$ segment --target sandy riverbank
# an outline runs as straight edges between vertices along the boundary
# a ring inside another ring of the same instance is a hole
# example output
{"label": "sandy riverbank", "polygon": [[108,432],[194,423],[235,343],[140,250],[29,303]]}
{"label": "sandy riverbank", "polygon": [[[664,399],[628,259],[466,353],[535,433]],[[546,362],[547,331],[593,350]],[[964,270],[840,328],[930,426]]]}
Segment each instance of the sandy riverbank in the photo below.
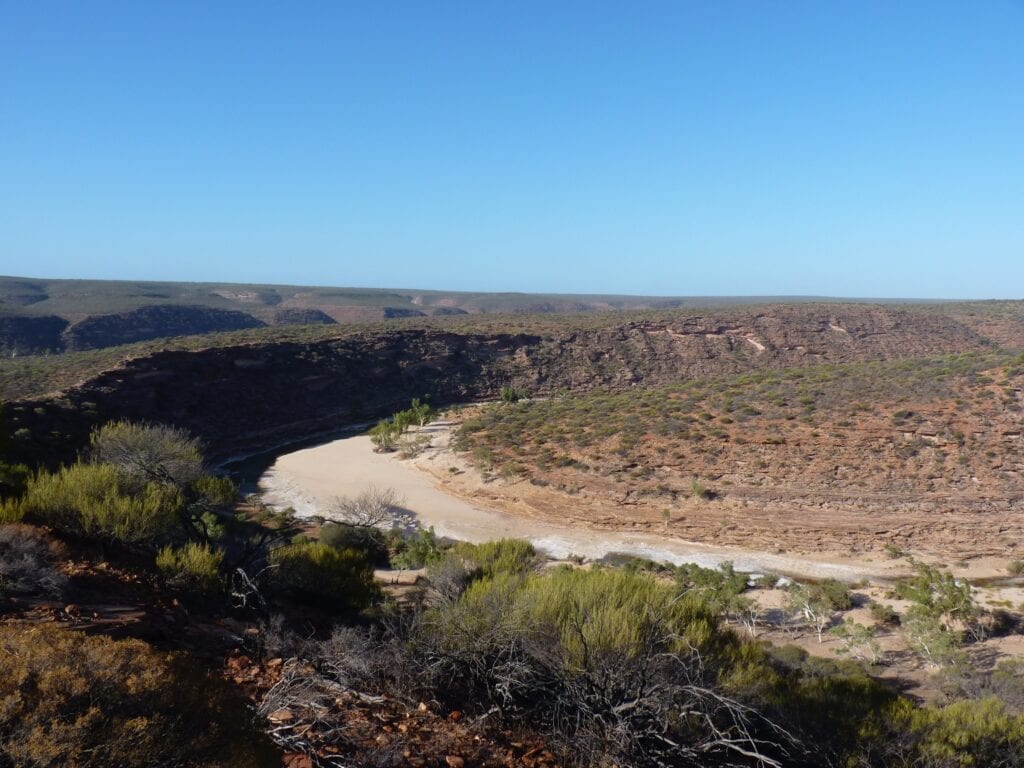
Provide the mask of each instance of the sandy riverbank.
{"label": "sandy riverbank", "polygon": [[422,431],[431,438],[431,445],[413,460],[401,460],[397,454],[375,454],[368,436],[347,437],[280,456],[258,482],[267,503],[277,507],[293,507],[300,516],[322,515],[330,518],[332,502],[339,496],[353,496],[371,486],[394,489],[402,499],[404,509],[424,526],[432,526],[439,535],[474,543],[508,536],[528,539],[553,557],[581,556],[595,560],[611,552],[628,553],[674,563],[695,562],[711,568],[729,559],[744,571],[782,573],[817,578],[834,577],[848,581],[893,576],[894,566],[886,562],[865,563],[837,557],[797,557],[695,543],[672,537],[669,533],[596,530],[576,524],[561,524],[482,504],[463,491],[464,498],[445,491],[437,480],[450,470],[468,474],[473,471],[447,449],[451,425],[440,421]]}

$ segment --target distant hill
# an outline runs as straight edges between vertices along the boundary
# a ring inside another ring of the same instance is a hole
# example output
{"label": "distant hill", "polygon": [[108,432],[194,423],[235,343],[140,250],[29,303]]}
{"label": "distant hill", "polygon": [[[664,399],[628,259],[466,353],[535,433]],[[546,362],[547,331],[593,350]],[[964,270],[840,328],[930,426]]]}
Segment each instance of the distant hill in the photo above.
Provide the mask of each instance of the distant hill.
{"label": "distant hill", "polygon": [[279,325],[362,324],[425,317],[456,320],[459,316],[493,314],[520,315],[721,308],[770,303],[819,303],[836,301],[817,297],[653,297],[618,295],[578,295],[458,292],[406,289],[374,289],[246,284],[68,280],[0,276],[0,352],[6,356],[101,348],[139,341]]}

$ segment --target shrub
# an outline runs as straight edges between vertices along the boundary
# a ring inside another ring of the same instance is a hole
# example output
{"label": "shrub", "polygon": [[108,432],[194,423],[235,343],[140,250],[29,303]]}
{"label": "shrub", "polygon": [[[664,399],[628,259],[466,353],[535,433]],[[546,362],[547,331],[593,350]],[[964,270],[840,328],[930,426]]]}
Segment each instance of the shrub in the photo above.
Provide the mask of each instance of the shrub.
{"label": "shrub", "polygon": [[[731,717],[742,709],[717,689],[717,674],[725,661],[742,651],[734,634],[720,630],[715,614],[694,595],[678,596],[673,588],[648,575],[608,569],[587,571],[565,567],[543,574],[502,573],[472,582],[458,600],[443,603],[427,617],[425,656],[418,665],[431,694],[450,697],[454,704],[472,700],[507,717],[517,714],[550,731],[576,764],[671,765],[728,764],[736,721]],[[745,749],[758,750],[761,746],[755,733],[761,721],[755,712],[744,709]]]}
{"label": "shrub", "polygon": [[31,480],[22,502],[26,519],[46,525],[63,534],[109,541],[129,546],[153,547],[166,540],[177,527],[184,500],[177,489],[153,482],[146,482],[139,489],[114,466],[100,464],[76,464],[53,473],[42,472]]}
{"label": "shrub", "polygon": [[418,569],[438,561],[440,557],[440,552],[433,527],[426,529],[418,529],[411,535],[400,540],[397,546],[397,551],[391,558],[392,567],[400,569]]}
{"label": "shrub", "polygon": [[212,548],[208,545],[190,542],[179,548],[168,546],[161,549],[156,556],[156,566],[170,585],[177,587],[212,594],[223,591],[224,583],[220,570],[224,556],[223,551]]}
{"label": "shrub", "polygon": [[281,589],[311,603],[321,603],[332,609],[343,608],[363,609],[379,599],[380,591],[374,581],[372,566],[363,553],[350,549],[339,551],[321,542],[308,541],[286,545],[271,552],[272,580]]}
{"label": "shrub", "polygon": [[64,553],[59,544],[48,537],[41,530],[25,525],[2,525],[0,529],[0,596],[16,594],[45,595],[59,598],[66,587],[66,578],[54,567]]}
{"label": "shrub", "polygon": [[388,552],[385,533],[379,529],[343,523],[327,522],[320,528],[319,541],[339,551],[350,549],[363,552],[374,565],[384,566],[388,565]]}
{"label": "shrub", "polygon": [[153,482],[171,485],[184,489],[204,475],[204,464],[199,442],[184,430],[164,425],[136,424],[126,421],[117,421],[105,425],[92,433],[88,453],[89,461],[98,464],[107,464],[117,467],[123,474],[139,483]]}
{"label": "shrub", "polygon": [[11,464],[0,462],[0,501],[19,497],[23,494],[27,486],[28,481],[31,476],[31,472],[28,467],[22,464]]}
{"label": "shrub", "polygon": [[463,559],[472,576],[480,578],[488,578],[501,574],[524,574],[536,568],[540,559],[533,545],[528,541],[517,539],[502,539],[478,544],[460,542],[453,547],[453,553]]}
{"label": "shrub", "polygon": [[139,640],[115,641],[103,636],[88,636],[52,625],[11,625],[0,625],[0,734],[0,764],[20,768],[101,768],[114,765],[130,768],[177,766],[181,768],[256,767],[280,765],[279,759],[264,737],[254,729],[245,705],[223,683],[212,679],[182,656],[159,653]]}

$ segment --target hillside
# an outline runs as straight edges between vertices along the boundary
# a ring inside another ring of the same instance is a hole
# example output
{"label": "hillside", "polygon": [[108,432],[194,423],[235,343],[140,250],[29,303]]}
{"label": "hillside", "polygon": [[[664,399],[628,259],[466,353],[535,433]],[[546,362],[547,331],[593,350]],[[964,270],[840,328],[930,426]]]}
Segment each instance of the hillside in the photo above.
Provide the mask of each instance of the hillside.
{"label": "hillside", "polygon": [[17,445],[30,458],[45,454],[52,435],[76,434],[81,441],[92,423],[116,417],[166,422],[185,427],[208,442],[216,456],[246,450],[377,417],[415,397],[429,396],[436,403],[470,402],[496,397],[501,387],[510,386],[539,395],[658,386],[737,373],[804,366],[995,350],[997,343],[948,313],[866,305],[804,305],[771,306],[717,311],[662,311],[627,319],[621,315],[478,317],[395,320],[391,326],[285,326],[61,355],[8,360],[0,364],[1,393],[7,405],[12,426],[33,437]]}
{"label": "hillside", "polygon": [[543,509],[578,509],[588,523],[609,527],[640,527],[669,531],[688,540],[812,551],[872,551],[887,546],[962,558],[997,554],[1024,539],[1024,355],[970,353],[943,357],[793,368],[697,380],[624,393],[595,393],[485,407],[467,416],[455,443],[487,475],[496,479],[489,493],[496,499],[513,496],[543,516]]}
{"label": "hillside", "polygon": [[[408,289],[372,289],[246,284],[65,280],[0,276],[0,352],[6,356],[114,346],[130,342],[269,325],[312,323],[368,324],[407,318],[457,318],[467,315],[528,315],[631,312],[671,309],[707,309],[780,303],[779,297],[664,297],[461,292]],[[831,302],[836,300],[808,297],[783,299],[790,304]],[[61,323],[72,326],[65,335],[55,334],[52,328]],[[242,313],[230,321],[216,313]],[[925,308],[934,303],[912,302],[914,306]]]}

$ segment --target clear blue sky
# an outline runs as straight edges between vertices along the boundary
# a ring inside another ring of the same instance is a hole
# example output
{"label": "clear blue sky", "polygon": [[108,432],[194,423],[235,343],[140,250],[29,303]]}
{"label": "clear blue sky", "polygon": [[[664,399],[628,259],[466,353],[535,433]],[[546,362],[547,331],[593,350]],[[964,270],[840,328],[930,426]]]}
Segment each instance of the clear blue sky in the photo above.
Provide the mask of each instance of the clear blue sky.
{"label": "clear blue sky", "polygon": [[371,2],[65,2],[0,0],[0,274],[500,290],[696,295],[803,294],[928,297],[1024,297],[1024,2],[769,2]]}

